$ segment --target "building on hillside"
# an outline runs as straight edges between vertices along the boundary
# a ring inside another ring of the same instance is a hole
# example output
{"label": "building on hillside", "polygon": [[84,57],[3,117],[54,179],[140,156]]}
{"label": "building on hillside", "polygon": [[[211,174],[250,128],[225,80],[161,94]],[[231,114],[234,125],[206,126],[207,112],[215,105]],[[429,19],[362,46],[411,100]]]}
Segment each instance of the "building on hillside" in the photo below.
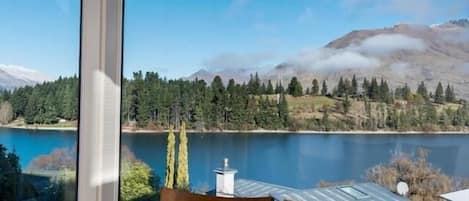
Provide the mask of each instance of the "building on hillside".
{"label": "building on hillside", "polygon": [[224,167],[214,170],[216,174],[216,189],[207,193],[219,197],[255,198],[260,197],[271,197],[278,201],[358,201],[411,201],[406,198],[393,193],[385,188],[373,183],[364,183],[332,187],[305,189],[299,189],[257,181],[244,179],[235,179],[236,170],[229,167],[228,163],[228,159],[224,159]]}

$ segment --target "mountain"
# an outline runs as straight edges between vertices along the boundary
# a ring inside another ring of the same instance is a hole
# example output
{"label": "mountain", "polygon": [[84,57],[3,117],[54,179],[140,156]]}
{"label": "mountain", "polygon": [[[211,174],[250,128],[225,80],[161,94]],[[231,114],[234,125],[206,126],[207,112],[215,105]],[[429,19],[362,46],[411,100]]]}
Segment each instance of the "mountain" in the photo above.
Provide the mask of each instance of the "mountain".
{"label": "mountain", "polygon": [[311,50],[305,50],[275,66],[271,70],[261,74],[261,78],[288,82],[292,76],[297,76],[305,86],[309,86],[314,78],[330,82],[329,90],[333,88],[341,76],[350,78],[355,74],[359,81],[366,77],[376,77],[388,80],[393,87],[407,83],[415,90],[418,83],[424,81],[431,92],[435,89],[437,84],[441,81],[443,85],[449,84],[454,85],[457,96],[469,98],[469,47],[469,19],[461,19],[435,25],[398,24],[391,27],[365,30],[356,30],[328,43],[322,48]]}
{"label": "mountain", "polygon": [[4,65],[0,64],[0,89],[5,90],[10,90],[19,87],[35,85],[35,84],[53,80],[52,78],[44,74],[37,71],[20,66],[8,65]]}
{"label": "mountain", "polygon": [[210,83],[213,79],[217,75],[223,78],[223,82],[226,84],[228,83],[229,79],[233,79],[237,81],[238,82],[247,82],[251,73],[256,73],[246,69],[238,69],[228,70],[228,69],[216,71],[212,72],[204,69],[202,69],[198,71],[183,79],[193,80],[195,79],[204,80]]}

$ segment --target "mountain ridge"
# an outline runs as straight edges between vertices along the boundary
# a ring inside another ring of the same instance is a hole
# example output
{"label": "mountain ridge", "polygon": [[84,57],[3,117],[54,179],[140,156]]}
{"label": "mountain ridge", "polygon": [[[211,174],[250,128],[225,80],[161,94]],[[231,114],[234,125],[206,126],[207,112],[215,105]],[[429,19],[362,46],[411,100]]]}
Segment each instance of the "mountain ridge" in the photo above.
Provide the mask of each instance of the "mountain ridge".
{"label": "mountain ridge", "polygon": [[19,87],[30,86],[47,81],[51,81],[54,79],[49,76],[43,73],[21,66],[13,65],[8,65],[0,64],[0,90],[11,90],[15,89]]}
{"label": "mountain ridge", "polygon": [[[314,78],[334,83],[338,81],[341,76],[350,79],[355,73],[359,81],[365,78],[376,77],[388,80],[393,88],[407,83],[415,90],[418,83],[422,81],[426,82],[430,90],[434,90],[439,81],[444,85],[449,84],[454,86],[456,94],[461,97],[469,98],[469,91],[465,90],[469,85],[469,19],[459,19],[436,25],[399,24],[389,27],[377,29],[357,30],[352,31],[339,38],[328,43],[320,49],[302,52],[276,65],[271,70],[259,74],[266,80],[270,80],[286,82],[293,76],[297,76],[304,85],[309,86]],[[216,72],[205,71],[205,75],[211,75],[204,79],[211,78],[215,75],[220,75],[225,79],[231,78],[224,71]],[[247,81],[250,76],[244,76],[236,81]],[[186,78],[193,79],[198,75],[194,74]]]}

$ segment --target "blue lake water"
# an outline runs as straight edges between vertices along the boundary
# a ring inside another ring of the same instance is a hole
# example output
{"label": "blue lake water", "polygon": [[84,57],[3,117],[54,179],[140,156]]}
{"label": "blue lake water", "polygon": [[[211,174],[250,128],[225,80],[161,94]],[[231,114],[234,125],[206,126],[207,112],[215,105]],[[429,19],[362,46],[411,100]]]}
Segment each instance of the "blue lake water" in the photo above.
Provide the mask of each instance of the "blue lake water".
{"label": "blue lake water", "polygon": [[[380,163],[387,163],[394,151],[414,152],[420,147],[430,150],[429,159],[433,166],[452,176],[469,177],[469,135],[377,135],[285,134],[202,134],[189,134],[189,154],[190,182],[194,188],[213,187],[215,178],[212,170],[221,166],[221,162],[224,157],[229,157],[231,167],[239,170],[237,177],[257,180],[299,188],[312,188],[321,180],[330,181],[353,180],[362,181],[367,168]],[[43,154],[49,154],[54,148],[73,147],[76,143],[76,132],[44,131],[32,131],[17,129],[0,129],[0,144],[4,144],[10,150],[15,149],[20,158],[22,167],[26,167],[34,157]],[[124,134],[122,143],[129,147],[139,159],[150,165],[159,176],[163,178],[166,153],[166,135],[158,134]]]}

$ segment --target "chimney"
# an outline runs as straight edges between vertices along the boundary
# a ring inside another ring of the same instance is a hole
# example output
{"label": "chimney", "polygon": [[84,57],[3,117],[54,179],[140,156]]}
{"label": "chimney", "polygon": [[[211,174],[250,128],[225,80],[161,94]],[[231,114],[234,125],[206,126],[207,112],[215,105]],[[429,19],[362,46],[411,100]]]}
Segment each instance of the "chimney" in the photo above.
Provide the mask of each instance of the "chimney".
{"label": "chimney", "polygon": [[235,169],[231,169],[229,166],[229,162],[228,158],[225,158],[223,162],[223,166],[224,167],[215,169],[214,171],[216,174],[216,196],[219,197],[234,197],[234,177],[237,172],[237,170]]}

